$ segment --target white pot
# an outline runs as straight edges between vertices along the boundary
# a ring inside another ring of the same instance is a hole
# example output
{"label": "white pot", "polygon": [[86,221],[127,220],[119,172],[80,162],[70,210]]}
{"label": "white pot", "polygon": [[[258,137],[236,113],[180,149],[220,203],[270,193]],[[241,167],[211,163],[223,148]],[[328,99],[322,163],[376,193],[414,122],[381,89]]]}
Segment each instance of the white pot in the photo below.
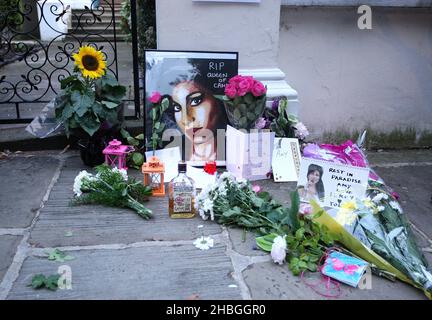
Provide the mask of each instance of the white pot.
{"label": "white pot", "polygon": [[235,175],[239,179],[247,179],[252,181],[257,180],[267,179],[267,175],[271,170],[271,163],[274,140],[275,136],[275,132],[252,130],[248,133],[238,130],[228,125],[226,135],[226,166],[227,170]]}

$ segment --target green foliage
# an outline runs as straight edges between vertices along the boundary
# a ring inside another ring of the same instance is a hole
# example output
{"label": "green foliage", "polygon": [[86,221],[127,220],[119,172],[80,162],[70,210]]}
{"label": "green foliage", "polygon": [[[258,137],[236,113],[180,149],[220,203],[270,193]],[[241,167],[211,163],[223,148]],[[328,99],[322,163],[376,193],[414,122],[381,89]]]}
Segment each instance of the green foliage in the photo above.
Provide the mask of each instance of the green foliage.
{"label": "green foliage", "polygon": [[126,140],[128,144],[133,146],[135,150],[135,151],[128,154],[127,159],[127,163],[128,167],[131,167],[139,170],[143,164],[144,162],[144,158],[143,154],[145,150],[144,141],[144,134],[140,134],[134,137],[132,137],[128,131],[124,129],[121,129],[120,134],[121,132],[122,137]]}
{"label": "green foliage", "polygon": [[122,100],[126,93],[126,88],[120,85],[113,76],[107,75],[95,81],[90,81],[86,79],[81,79],[76,75],[71,75],[61,81],[61,91],[56,98],[56,106],[55,113],[58,121],[63,121],[67,136],[69,136],[71,129],[82,128],[89,136],[93,136],[99,129],[102,123],[106,121],[113,126],[118,124],[118,108]]}
{"label": "green foliage", "polygon": [[272,247],[274,239],[278,236],[277,234],[273,233],[270,234],[262,236],[256,238],[256,243],[258,247],[264,251],[269,252],[271,252]]}
{"label": "green foliage", "polygon": [[156,151],[157,147],[162,148],[163,144],[161,137],[165,129],[165,123],[162,122],[162,117],[164,113],[169,107],[170,102],[168,97],[163,97],[160,103],[151,105],[153,106],[150,112],[150,116],[152,120],[152,135],[146,145],[146,146],[151,148]]}
{"label": "green foliage", "polygon": [[299,228],[296,230],[292,229],[292,232],[286,236],[288,254],[287,255],[289,263],[288,266],[294,275],[298,275],[302,272],[308,270],[313,272],[317,271],[320,258],[322,257],[327,247],[332,246],[335,240],[324,225],[323,227],[308,217],[306,216],[298,220]]}
{"label": "green foliage", "polygon": [[51,275],[47,277],[45,275],[41,274],[36,274],[32,279],[31,284],[28,285],[35,289],[40,289],[45,288],[53,291],[57,290],[58,286],[58,281],[60,277],[60,275],[59,274]]}
{"label": "green foliage", "polygon": [[257,119],[264,113],[266,98],[266,94],[259,98],[254,97],[251,93],[247,93],[245,96],[241,97],[237,96],[232,100],[224,95],[215,95],[214,97],[219,100],[223,101],[226,107],[225,109],[232,125],[238,129],[249,129],[254,128]]}
{"label": "green foliage", "polygon": [[288,101],[287,97],[280,97],[278,101],[278,107],[276,111],[271,108],[266,108],[265,113],[265,118],[271,121],[270,126],[271,131],[275,132],[275,137],[283,137],[294,138],[295,136],[294,125],[298,123],[298,119],[293,115],[287,115]]}
{"label": "green foliage", "polygon": [[[292,271],[294,275],[298,275],[307,270],[313,272],[318,271],[318,264],[320,259],[324,253],[326,248],[332,246],[335,240],[328,231],[326,227],[320,225],[307,216],[299,216],[298,211],[299,197],[297,192],[291,192],[292,206],[289,210],[289,219],[284,219],[280,222],[287,225],[284,229],[289,231],[283,234],[286,234],[288,267]],[[256,243],[259,248],[266,252],[270,252],[273,244],[274,239],[279,235],[275,233],[272,233],[256,238]]]}
{"label": "green foliage", "polygon": [[74,259],[74,257],[68,255],[62,251],[58,249],[55,249],[50,252],[48,252],[48,260],[58,262],[62,262],[69,261]]}
{"label": "green foliage", "polygon": [[126,182],[125,180],[118,170],[117,171],[113,170],[105,164],[96,167],[97,176],[92,176],[92,179],[83,178],[81,189],[84,193],[79,197],[76,198],[70,203],[74,205],[85,204],[98,204],[113,207],[126,207],[135,210],[142,218],[147,219],[151,218],[152,212],[141,203],[148,201],[148,197],[152,195],[152,188],[149,186],[144,186],[142,182],[130,177],[129,176]]}
{"label": "green foliage", "polygon": [[18,25],[23,24],[23,16],[20,12],[21,6],[20,0],[0,0],[0,32],[2,32],[5,28],[9,27],[14,28]]}

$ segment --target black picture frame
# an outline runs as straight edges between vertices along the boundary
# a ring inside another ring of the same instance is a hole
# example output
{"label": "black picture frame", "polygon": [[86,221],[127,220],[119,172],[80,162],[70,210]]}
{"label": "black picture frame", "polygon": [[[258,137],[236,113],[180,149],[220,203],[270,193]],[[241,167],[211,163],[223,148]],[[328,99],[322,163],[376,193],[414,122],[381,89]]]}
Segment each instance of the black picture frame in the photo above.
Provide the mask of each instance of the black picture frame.
{"label": "black picture frame", "polygon": [[[200,127],[212,130],[215,139],[217,129],[226,129],[228,122],[222,102],[214,97],[214,95],[223,95],[225,86],[230,78],[238,74],[238,52],[218,51],[164,50],[152,50],[144,50],[144,88],[143,103],[144,107],[143,118],[144,133],[147,138],[152,134],[149,113],[151,106],[149,99],[153,91],[158,91],[164,96],[168,95],[170,99],[170,108],[164,115],[163,121],[168,129],[177,129],[182,135],[182,158],[193,165],[204,165],[207,160],[217,160],[217,165],[225,165],[225,158],[214,158],[215,154],[207,158],[199,158],[200,153],[196,151],[196,147],[202,146],[191,139]],[[183,99],[181,93],[188,90],[202,92],[201,104],[193,107]],[[185,149],[186,139],[192,144],[192,153]],[[189,134],[192,129],[193,135]],[[189,113],[195,114],[195,117]]]}

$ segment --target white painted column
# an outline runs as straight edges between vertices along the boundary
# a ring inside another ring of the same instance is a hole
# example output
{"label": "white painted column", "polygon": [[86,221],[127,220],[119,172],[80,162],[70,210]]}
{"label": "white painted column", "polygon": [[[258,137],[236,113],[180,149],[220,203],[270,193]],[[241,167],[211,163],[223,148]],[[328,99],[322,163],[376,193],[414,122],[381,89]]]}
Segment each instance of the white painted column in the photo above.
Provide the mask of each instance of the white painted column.
{"label": "white painted column", "polygon": [[268,88],[268,105],[275,97],[283,95],[288,97],[288,112],[298,114],[299,105],[296,91],[285,82],[285,75],[278,67],[277,62],[279,46],[279,28],[281,0],[262,0],[258,3],[251,3],[235,1],[216,1],[172,0],[156,0],[157,48],[162,50],[239,51],[239,73],[243,75],[252,75],[263,82]]}

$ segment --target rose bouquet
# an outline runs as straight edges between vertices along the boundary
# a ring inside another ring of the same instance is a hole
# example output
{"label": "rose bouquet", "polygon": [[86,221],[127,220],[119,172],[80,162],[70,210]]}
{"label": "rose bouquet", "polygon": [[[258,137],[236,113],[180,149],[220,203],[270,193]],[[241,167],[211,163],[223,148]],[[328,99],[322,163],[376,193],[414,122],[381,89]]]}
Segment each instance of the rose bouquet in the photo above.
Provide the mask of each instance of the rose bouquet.
{"label": "rose bouquet", "polygon": [[129,177],[125,169],[112,168],[104,164],[96,167],[96,174],[91,174],[84,170],[77,175],[74,181],[73,191],[76,197],[72,200],[72,204],[99,204],[114,207],[126,207],[135,210],[139,216],[145,219],[151,218],[152,212],[141,203],[148,200],[148,197],[152,195],[152,189],[148,186],[144,186],[141,182]]}
{"label": "rose bouquet", "polygon": [[225,95],[216,95],[215,97],[223,101],[229,122],[235,129],[244,129],[248,130],[254,128],[256,120],[263,114],[265,107],[267,89],[262,83],[251,76],[245,76],[237,75],[228,80],[230,81],[225,88]]}

